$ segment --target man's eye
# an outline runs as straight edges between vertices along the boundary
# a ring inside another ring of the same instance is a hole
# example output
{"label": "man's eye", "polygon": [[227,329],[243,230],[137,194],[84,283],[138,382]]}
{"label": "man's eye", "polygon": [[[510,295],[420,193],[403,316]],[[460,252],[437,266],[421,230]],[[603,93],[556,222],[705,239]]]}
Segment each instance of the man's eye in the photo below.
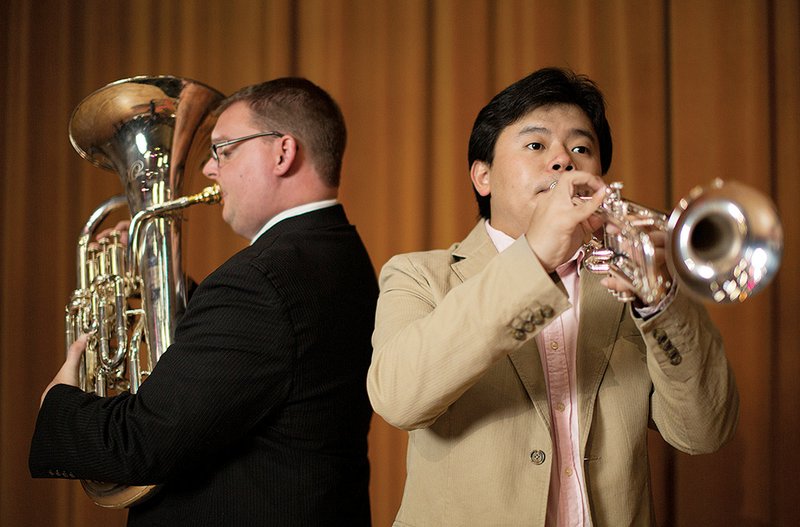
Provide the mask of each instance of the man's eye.
{"label": "man's eye", "polygon": [[543,145],[542,144],[537,142],[533,142],[526,145],[527,148],[533,150],[539,150],[543,149]]}
{"label": "man's eye", "polygon": [[578,153],[581,154],[585,154],[589,152],[589,151],[588,147],[584,146],[577,146],[573,148],[572,147],[572,152]]}

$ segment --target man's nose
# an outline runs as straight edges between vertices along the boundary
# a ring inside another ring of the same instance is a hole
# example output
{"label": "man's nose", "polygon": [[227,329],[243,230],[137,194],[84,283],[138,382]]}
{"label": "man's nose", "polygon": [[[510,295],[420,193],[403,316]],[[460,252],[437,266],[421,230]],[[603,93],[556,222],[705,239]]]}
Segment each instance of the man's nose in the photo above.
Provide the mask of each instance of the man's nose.
{"label": "man's nose", "polygon": [[218,175],[218,171],[219,167],[217,162],[212,158],[214,157],[209,157],[209,158],[202,168],[202,171],[205,176],[211,179],[215,179]]}
{"label": "man's nose", "polygon": [[555,155],[551,161],[550,166],[553,171],[570,171],[574,169],[572,161],[568,153],[564,150],[563,150]]}

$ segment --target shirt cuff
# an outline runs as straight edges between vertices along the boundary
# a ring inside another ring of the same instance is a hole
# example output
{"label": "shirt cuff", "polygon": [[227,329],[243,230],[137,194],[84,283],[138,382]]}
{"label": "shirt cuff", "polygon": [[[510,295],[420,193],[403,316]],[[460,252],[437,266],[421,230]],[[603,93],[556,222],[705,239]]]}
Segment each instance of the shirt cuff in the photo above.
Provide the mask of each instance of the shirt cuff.
{"label": "shirt cuff", "polygon": [[657,304],[653,306],[633,307],[633,310],[637,316],[645,320],[659,313],[668,307],[672,302],[675,297],[677,289],[677,281],[673,279],[670,289],[663,299]]}

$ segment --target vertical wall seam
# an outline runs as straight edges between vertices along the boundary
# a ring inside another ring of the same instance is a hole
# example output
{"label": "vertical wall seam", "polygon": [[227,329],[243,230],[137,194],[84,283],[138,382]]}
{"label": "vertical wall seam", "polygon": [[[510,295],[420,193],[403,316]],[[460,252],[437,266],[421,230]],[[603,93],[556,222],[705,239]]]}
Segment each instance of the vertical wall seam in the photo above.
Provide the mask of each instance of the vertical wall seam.
{"label": "vertical wall seam", "polygon": [[433,225],[434,219],[433,205],[435,201],[433,194],[433,178],[437,176],[434,172],[434,166],[430,161],[436,158],[434,154],[434,111],[433,102],[436,79],[434,65],[436,51],[435,26],[435,11],[434,2],[426,2],[425,7],[425,22],[426,26],[425,37],[425,57],[424,74],[427,82],[424,84],[430,87],[424,93],[424,115],[432,117],[425,120],[423,129],[426,159],[428,160],[428,169],[431,173],[422,178],[424,186],[423,196],[422,219],[423,232],[421,238],[424,243],[424,250],[431,249],[433,244],[433,229],[424,226]]}
{"label": "vertical wall seam", "polygon": [[[674,149],[673,145],[672,100],[672,61],[671,7],[670,0],[663,0],[663,9],[664,25],[663,32],[664,62],[663,66],[664,76],[664,144],[665,159],[664,172],[664,193],[666,204],[666,210],[671,210],[673,203],[673,161]],[[677,496],[676,455],[672,448],[667,448],[665,452],[664,481],[667,501],[666,514],[664,521],[665,525],[675,525],[677,516]]]}
{"label": "vertical wall seam", "polygon": [[[771,442],[767,463],[769,474],[776,474],[777,465],[775,453],[780,445],[778,439],[780,430],[778,426],[776,416],[781,416],[781,407],[779,379],[779,343],[777,337],[780,333],[779,317],[775,315],[781,312],[781,298],[780,275],[777,275],[770,293],[771,309],[769,320],[770,341],[769,388],[770,408],[774,409],[768,417]],[[768,121],[769,191],[774,201],[778,194],[779,187],[777,153],[777,75],[775,7],[774,0],[767,2],[767,41]],[[780,497],[772,478],[769,478],[767,495],[769,500],[768,515],[768,524],[773,525]]]}
{"label": "vertical wall seam", "polygon": [[665,176],[664,181],[665,198],[668,210],[673,206],[673,148],[672,103],[672,60],[671,45],[672,41],[671,28],[671,9],[670,0],[665,0],[663,5],[664,11],[664,92],[665,134]]}
{"label": "vertical wall seam", "polygon": [[300,25],[299,20],[299,2],[291,1],[289,4],[289,62],[289,76],[297,76],[299,73],[299,48],[300,40],[299,29]]}
{"label": "vertical wall seam", "polygon": [[[487,58],[490,62],[492,57],[496,57],[497,47],[498,49],[497,41],[499,32],[498,27],[498,18],[497,11],[493,3],[489,2],[486,6],[486,17],[487,23],[486,40],[485,44],[487,52]],[[499,77],[497,64],[492,61],[491,65],[487,70],[485,86],[485,95],[479,111],[503,88],[499,88]],[[481,220],[481,216],[476,198],[474,202],[475,206],[475,221]],[[470,176],[467,181],[472,191],[473,185]],[[471,166],[468,165],[468,171],[471,171]],[[473,190],[469,195],[475,195]],[[519,72],[515,75],[518,78]],[[470,130],[470,140],[472,130]],[[476,114],[473,119],[477,118]]]}

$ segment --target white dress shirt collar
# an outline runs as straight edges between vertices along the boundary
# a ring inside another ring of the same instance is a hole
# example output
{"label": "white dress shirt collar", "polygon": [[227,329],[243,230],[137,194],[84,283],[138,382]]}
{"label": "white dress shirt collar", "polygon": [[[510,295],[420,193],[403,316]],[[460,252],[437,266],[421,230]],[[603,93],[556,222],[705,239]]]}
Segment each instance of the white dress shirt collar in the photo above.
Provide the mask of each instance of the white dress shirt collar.
{"label": "white dress shirt collar", "polygon": [[283,211],[271,218],[258,232],[251,241],[251,245],[262,235],[272,227],[281,221],[296,216],[310,212],[333,206],[339,203],[336,198],[303,204]]}

